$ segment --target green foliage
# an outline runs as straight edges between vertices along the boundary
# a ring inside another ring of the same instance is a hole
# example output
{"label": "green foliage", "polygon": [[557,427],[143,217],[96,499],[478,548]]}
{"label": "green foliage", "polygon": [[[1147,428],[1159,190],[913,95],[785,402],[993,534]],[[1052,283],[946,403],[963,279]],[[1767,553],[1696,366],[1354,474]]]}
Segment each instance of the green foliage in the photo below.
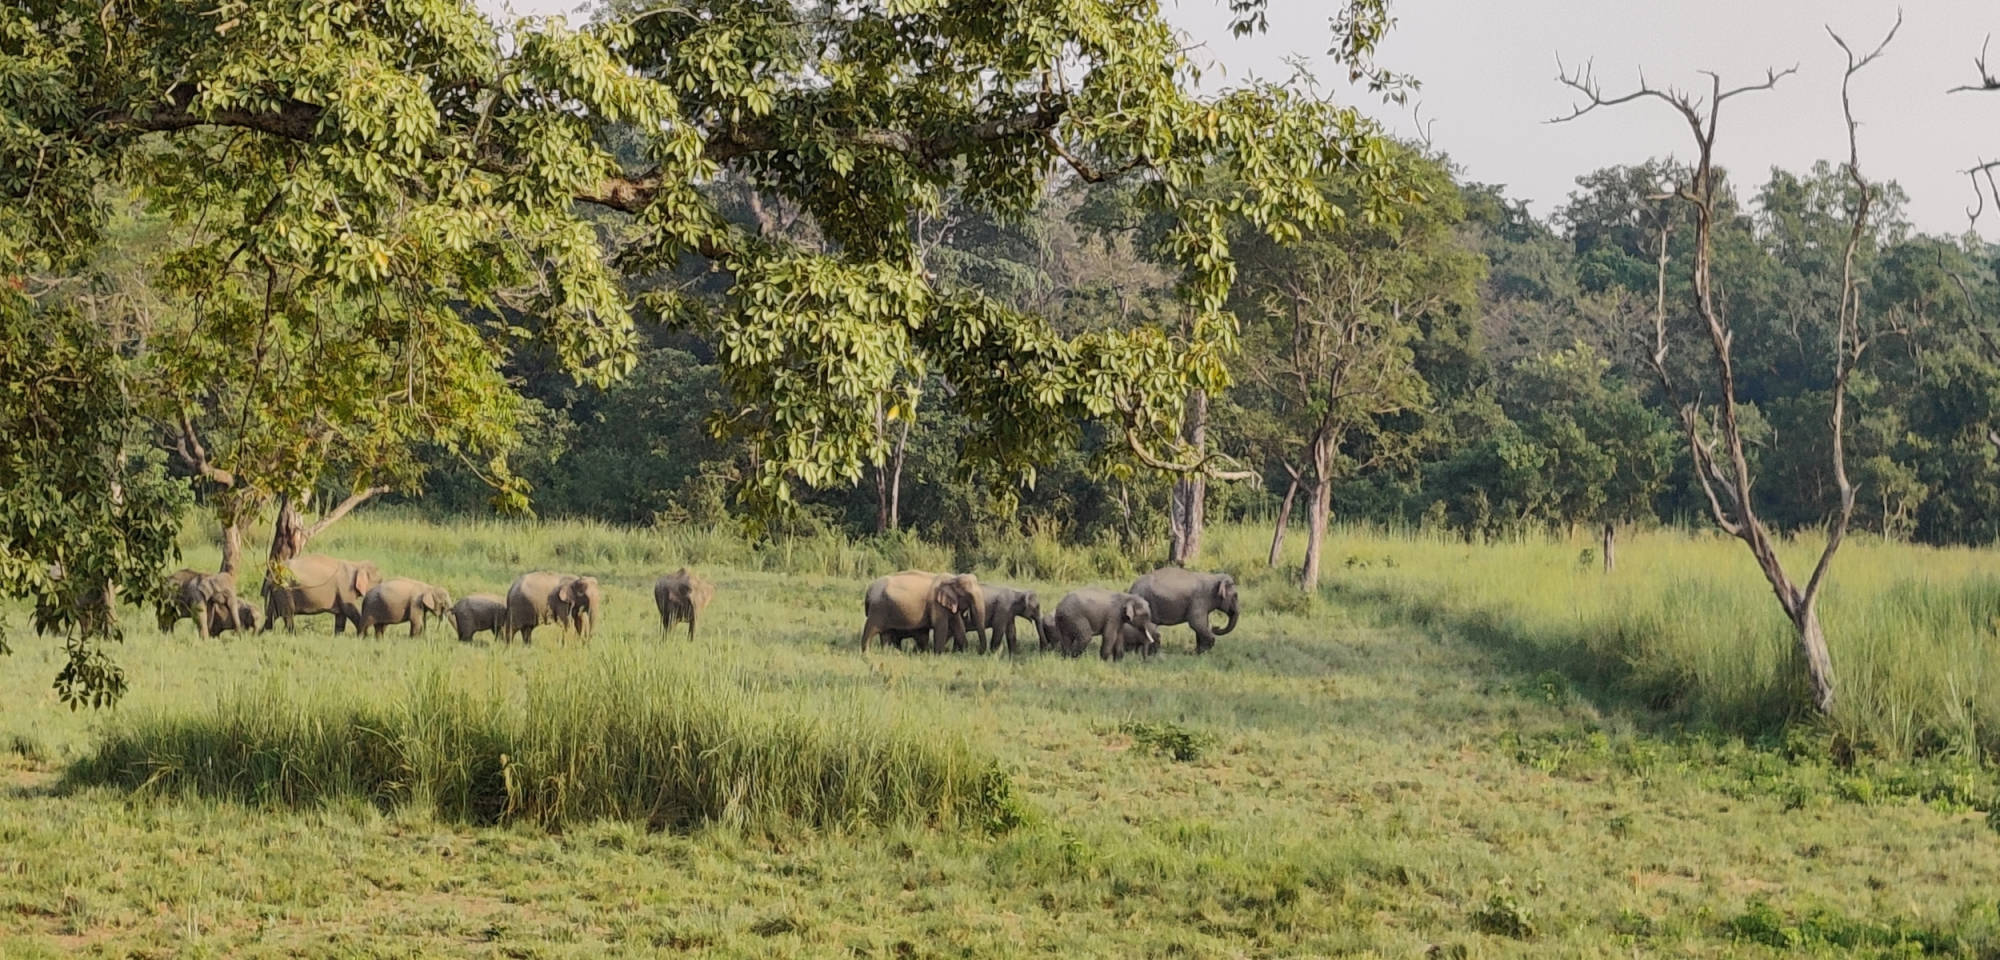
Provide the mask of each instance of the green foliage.
{"label": "green foliage", "polygon": [[0,575],[0,597],[32,601],[35,631],[62,636],[67,660],[55,683],[65,702],[98,706],[116,701],[125,691],[125,678],[104,647],[120,638],[114,599],[148,605],[164,602],[159,571],[175,556],[180,514],[188,501],[184,486],[169,479],[135,435],[144,430],[130,399],[133,390],[123,363],[93,324],[72,309],[41,307],[0,281]]}
{"label": "green foliage", "polygon": [[1215,741],[1213,735],[1187,729],[1173,722],[1128,721],[1119,725],[1118,730],[1131,737],[1134,743],[1157,755],[1182,763],[1198,762]]}

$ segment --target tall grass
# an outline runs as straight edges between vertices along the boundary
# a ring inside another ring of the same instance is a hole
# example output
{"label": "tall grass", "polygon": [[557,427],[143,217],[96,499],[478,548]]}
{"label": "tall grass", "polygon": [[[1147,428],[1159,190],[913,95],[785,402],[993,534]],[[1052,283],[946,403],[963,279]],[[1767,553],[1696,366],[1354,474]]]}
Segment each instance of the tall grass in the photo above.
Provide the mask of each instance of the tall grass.
{"label": "tall grass", "polygon": [[992,760],[975,755],[964,739],[902,714],[876,712],[823,697],[771,697],[714,676],[673,669],[627,652],[597,657],[523,679],[498,675],[473,683],[439,666],[419,673],[399,695],[343,690],[325,684],[288,682],[237,690],[210,707],[117,718],[91,754],[69,768],[72,785],[104,784],[144,792],[292,808],[356,799],[382,806],[426,805],[444,820],[481,824],[523,822],[551,827],[609,817],[671,830],[716,824],[761,831],[801,825],[824,829],[875,823],[1004,824],[1014,815],[1007,779]]}
{"label": "tall grass", "polygon": [[[1381,618],[1469,636],[1524,673],[1556,669],[1598,692],[1605,702],[1681,722],[1765,734],[1802,719],[1802,680],[1793,655],[1794,632],[1741,543],[1711,534],[1663,529],[1625,537],[1615,572],[1603,573],[1590,541],[1530,537],[1476,544],[1445,537],[1345,527],[1331,532],[1325,553],[1327,601],[1367,608]],[[1900,756],[1959,750],[2000,756],[2000,583],[1988,551],[1930,548],[1855,537],[1838,554],[1821,607],[1834,663],[1839,700],[1833,717],[1811,719],[1859,748]],[[1252,582],[1291,574],[1264,566],[1269,531],[1232,527],[1210,532],[1210,564],[1245,571]],[[1820,543],[1800,537],[1780,546],[1788,568],[1808,571]]]}

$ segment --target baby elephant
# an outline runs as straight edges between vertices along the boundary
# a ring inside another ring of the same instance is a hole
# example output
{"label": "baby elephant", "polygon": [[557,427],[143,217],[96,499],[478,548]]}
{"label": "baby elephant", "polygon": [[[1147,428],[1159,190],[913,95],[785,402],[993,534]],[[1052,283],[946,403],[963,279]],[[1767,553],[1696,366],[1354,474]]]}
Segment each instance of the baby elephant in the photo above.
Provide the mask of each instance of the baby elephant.
{"label": "baby elephant", "polygon": [[694,641],[698,616],[712,599],[714,590],[711,583],[683,567],[674,573],[659,577],[655,584],[654,595],[661,622],[664,638],[678,621],[685,620],[688,627],[689,641]]}
{"label": "baby elephant", "polygon": [[259,616],[255,607],[247,601],[239,598],[237,602],[237,621],[233,625],[224,612],[212,609],[208,611],[208,636],[216,636],[223,632],[234,630],[246,634],[257,629],[259,622]]}
{"label": "baby elephant", "polygon": [[1090,637],[1101,636],[1100,656],[1106,660],[1119,660],[1123,657],[1129,629],[1133,642],[1141,645],[1142,652],[1157,647],[1159,631],[1152,621],[1151,609],[1146,600],[1136,595],[1092,588],[1070,592],[1057,606],[1054,619],[1064,654],[1070,657],[1080,656]]}
{"label": "baby elephant", "polygon": [[410,636],[415,637],[421,633],[429,616],[444,616],[451,607],[451,597],[443,588],[406,578],[393,578],[376,585],[363,596],[358,627],[364,635],[371,627],[379,640],[387,624],[410,623]]}
{"label": "baby elephant", "polygon": [[[994,584],[982,584],[987,624],[992,639],[987,652],[998,651],[1004,636],[1007,653],[1012,654],[1017,650],[1016,618],[1023,618],[1029,621],[1039,633],[1042,629],[1042,612],[1035,591]],[[1045,635],[1041,642],[1045,648],[1048,642]]]}
{"label": "baby elephant", "polygon": [[505,624],[507,609],[505,599],[495,595],[480,593],[466,596],[458,601],[447,613],[448,620],[455,627],[460,642],[470,642],[477,633],[489,630],[496,638],[501,636]]}

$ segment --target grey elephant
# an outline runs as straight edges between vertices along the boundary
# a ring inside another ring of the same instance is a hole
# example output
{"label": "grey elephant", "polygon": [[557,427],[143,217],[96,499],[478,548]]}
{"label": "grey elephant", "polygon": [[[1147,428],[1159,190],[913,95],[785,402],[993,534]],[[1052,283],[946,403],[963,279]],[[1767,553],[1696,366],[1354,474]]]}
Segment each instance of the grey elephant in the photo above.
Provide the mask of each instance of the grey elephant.
{"label": "grey elephant", "polygon": [[1093,588],[1086,588],[1071,592],[1060,601],[1055,612],[1055,620],[1065,656],[1079,657],[1091,637],[1101,635],[1100,657],[1106,660],[1122,660],[1128,640],[1142,644],[1145,649],[1156,649],[1158,640],[1158,631],[1146,600],[1138,595]]}
{"label": "grey elephant", "polygon": [[546,623],[557,623],[565,639],[572,630],[581,638],[589,639],[602,611],[602,595],[597,578],[546,571],[538,571],[517,576],[506,596],[507,613],[502,632],[502,638],[510,643],[517,632],[525,645],[531,643],[533,628]]}
{"label": "grey elephant", "polygon": [[452,599],[444,588],[407,578],[391,578],[376,585],[363,596],[357,630],[364,635],[372,628],[377,639],[381,638],[387,625],[407,622],[410,626],[409,635],[414,638],[422,632],[429,618],[444,616],[451,607]]}
{"label": "grey elephant", "polygon": [[491,631],[496,637],[503,636],[506,619],[507,605],[503,598],[495,595],[480,593],[469,595],[457,601],[446,614],[449,622],[454,627],[461,642],[469,642],[480,631]]}
{"label": "grey elephant", "polygon": [[210,610],[208,614],[208,635],[213,636],[226,631],[235,631],[246,634],[257,629],[259,625],[259,616],[254,605],[248,601],[237,598],[236,622],[232,623],[220,610]]}
{"label": "grey elephant", "polygon": [[350,561],[319,554],[307,554],[294,557],[284,563],[283,576],[265,579],[265,631],[273,629],[281,617],[288,632],[295,629],[294,616],[330,613],[334,615],[334,632],[339,635],[349,623],[360,625],[362,598],[383,580],[377,565],[366,561]]}
{"label": "grey elephant", "polygon": [[1017,652],[1016,618],[1025,618],[1032,624],[1039,637],[1042,627],[1042,613],[1036,592],[1003,585],[983,584],[985,618],[991,637],[990,649],[981,652],[997,651],[1004,637],[1006,649],[1010,654]]}
{"label": "grey elephant", "polygon": [[925,649],[928,634],[928,650],[943,653],[949,638],[954,650],[966,650],[966,614],[970,613],[974,635],[982,635],[985,626],[984,595],[977,578],[971,574],[940,574],[912,570],[881,577],[870,584],[864,594],[865,623],[860,640],[864,653],[871,638],[886,631],[917,637],[919,649]]}
{"label": "grey elephant", "polygon": [[688,636],[691,643],[695,638],[697,617],[712,599],[714,590],[711,583],[683,567],[674,573],[659,577],[654,586],[654,598],[661,621],[663,639],[677,622],[684,620],[688,626]]}
{"label": "grey elephant", "polygon": [[[240,614],[243,605],[236,592],[235,573],[227,571],[211,574],[188,571],[181,571],[169,578],[179,577],[178,609],[193,619],[199,636],[205,640],[218,631],[211,629],[212,624],[226,624],[229,629],[242,632],[244,628]],[[160,616],[169,629],[178,618],[167,619],[164,609]],[[193,577],[181,577],[181,573],[194,573]]]}
{"label": "grey elephant", "polygon": [[1054,649],[1067,649],[1067,645],[1063,638],[1060,628],[1055,619],[1055,613],[1052,609],[1043,613],[1037,621],[1040,650],[1047,651]]}
{"label": "grey elephant", "polygon": [[[1238,623],[1239,601],[1236,583],[1229,574],[1195,572],[1176,567],[1165,567],[1144,575],[1132,584],[1129,592],[1146,599],[1151,607],[1155,623],[1161,627],[1188,623],[1196,634],[1196,653],[1204,653],[1214,646],[1216,637],[1226,635],[1233,631]],[[1221,629],[1213,629],[1210,619],[1212,613],[1219,611],[1227,614],[1227,621]]]}
{"label": "grey elephant", "polygon": [[191,582],[205,575],[198,571],[184,567],[165,577],[160,605],[157,611],[157,624],[161,633],[171,633],[178,621],[192,616],[192,611],[184,605],[183,592]]}

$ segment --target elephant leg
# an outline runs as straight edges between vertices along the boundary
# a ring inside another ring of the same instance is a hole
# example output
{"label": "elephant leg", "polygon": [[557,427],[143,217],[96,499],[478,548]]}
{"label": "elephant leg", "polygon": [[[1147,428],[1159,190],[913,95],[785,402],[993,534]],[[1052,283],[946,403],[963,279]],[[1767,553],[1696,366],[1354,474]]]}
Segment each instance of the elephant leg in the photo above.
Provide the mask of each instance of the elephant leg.
{"label": "elephant leg", "polygon": [[1198,654],[1207,652],[1215,645],[1216,637],[1210,622],[1210,611],[1205,608],[1197,611],[1190,611],[1189,623],[1196,635],[1196,650]]}
{"label": "elephant leg", "polygon": [[688,638],[691,643],[695,642],[696,632],[697,614],[691,610],[687,618],[688,626]]}
{"label": "elephant leg", "polygon": [[865,653],[868,649],[869,641],[880,631],[880,626],[872,616],[865,623],[860,639],[861,650]]}

